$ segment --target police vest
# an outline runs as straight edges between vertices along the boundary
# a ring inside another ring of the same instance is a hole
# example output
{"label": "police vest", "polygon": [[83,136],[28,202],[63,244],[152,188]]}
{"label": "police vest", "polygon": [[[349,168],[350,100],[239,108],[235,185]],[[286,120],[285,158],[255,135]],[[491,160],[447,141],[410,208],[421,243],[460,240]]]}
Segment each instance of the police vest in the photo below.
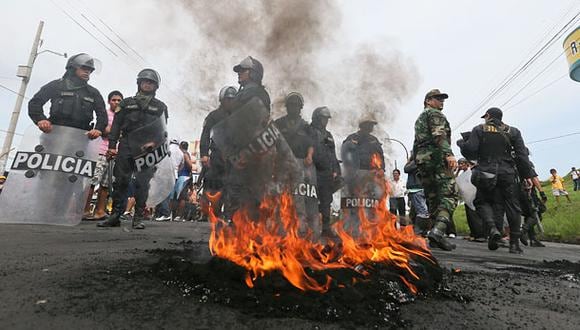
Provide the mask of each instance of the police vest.
{"label": "police vest", "polygon": [[509,126],[503,127],[490,124],[482,124],[481,127],[483,132],[478,154],[478,160],[483,161],[491,162],[500,160],[507,161],[512,161],[512,149],[510,131]]}
{"label": "police vest", "polygon": [[70,126],[86,129],[90,129],[90,123],[93,118],[93,113],[95,109],[96,95],[89,90],[90,86],[86,85],[81,87],[71,89],[67,89],[65,79],[60,79],[58,87],[55,97],[51,99],[50,116],[50,120],[55,124]]}

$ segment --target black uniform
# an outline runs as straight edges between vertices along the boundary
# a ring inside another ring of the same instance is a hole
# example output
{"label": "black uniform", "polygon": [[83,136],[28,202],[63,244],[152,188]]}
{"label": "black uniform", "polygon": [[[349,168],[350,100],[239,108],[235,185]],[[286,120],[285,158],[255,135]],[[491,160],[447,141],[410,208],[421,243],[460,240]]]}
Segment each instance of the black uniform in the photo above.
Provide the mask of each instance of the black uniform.
{"label": "black uniform", "polygon": [[270,112],[271,108],[271,102],[270,97],[264,86],[257,83],[253,81],[247,81],[240,88],[236,96],[234,109],[238,109],[244,105],[254,97],[258,97]]}
{"label": "black uniform", "polygon": [[[86,130],[90,130],[94,112],[96,116],[96,123],[94,128],[103,133],[108,123],[108,119],[103,98],[97,89],[91,86],[85,81],[75,76],[74,73],[66,73],[63,78],[52,81],[42,87],[33,97],[29,102],[28,107],[28,112],[30,117],[36,125],[40,120],[49,120],[52,124],[77,128]],[[45,115],[43,109],[44,104],[50,99],[51,103],[49,119]]]}
{"label": "black uniform", "polygon": [[[531,167],[520,131],[514,127],[507,126],[498,119],[488,119],[485,124],[474,127],[467,141],[459,140],[458,144],[463,155],[478,161],[478,165],[472,169],[472,181],[477,188],[477,194],[474,203],[478,213],[489,229],[494,228],[501,230],[503,222],[503,214],[505,210],[510,226],[510,245],[518,240],[520,235],[521,213],[519,198],[519,184],[518,173],[525,178],[529,178],[531,174]],[[490,174],[496,178],[484,178],[485,172]]]}
{"label": "black uniform", "polygon": [[375,154],[379,155],[381,162],[381,167],[384,171],[385,167],[384,155],[381,143],[379,141],[376,137],[370,134],[362,134],[359,131],[348,136],[343,143],[349,146],[344,152],[346,157],[342,158],[349,158],[354,163],[358,164],[358,169],[365,170],[369,170],[373,169],[372,162],[372,155]]}
{"label": "black uniform", "polygon": [[[235,212],[244,205],[248,206],[252,212],[257,213],[259,204],[262,197],[257,195],[245,182],[250,174],[247,169],[236,169],[231,162],[226,162],[226,180],[224,188],[225,205],[224,206],[224,218],[231,220]],[[246,81],[240,88],[235,98],[232,113],[235,112],[255,97],[259,98],[270,113],[270,99],[269,95],[263,86],[253,81]]]}
{"label": "black uniform", "polygon": [[[113,186],[113,212],[117,214],[122,214],[124,210],[122,209],[127,193],[127,189],[132,175],[135,170],[135,165],[132,158],[139,155],[132,154],[129,145],[128,140],[132,132],[157,120],[161,117],[166,121],[168,117],[167,106],[161,101],[150,95],[144,95],[139,93],[135,96],[126,98],[118,105],[109,136],[109,149],[116,149],[119,141],[118,150],[118,154],[115,160],[114,175],[115,180]],[[149,183],[154,173],[152,167],[135,173],[135,219],[142,218],[148,196],[149,187]],[[160,134],[165,134],[165,132],[160,132]]]}
{"label": "black uniform", "polygon": [[324,128],[318,126],[313,123],[309,127],[309,131],[314,147],[313,160],[316,168],[317,178],[319,205],[319,211],[322,215],[323,230],[330,231],[330,214],[331,204],[333,200],[334,184],[334,173],[336,173],[338,178],[341,174],[341,169],[336,155],[334,138],[331,133]]}
{"label": "black uniform", "polygon": [[310,137],[308,133],[308,123],[304,119],[300,118],[293,119],[288,116],[284,116],[276,120],[275,124],[292,150],[293,153],[296,158],[305,159],[308,153],[308,149],[313,147],[312,139]]}
{"label": "black uniform", "polygon": [[[204,167],[202,176],[203,178],[204,192],[216,193],[223,190],[224,185],[224,178],[226,174],[226,165],[222,154],[211,138],[211,131],[214,126],[229,116],[229,113],[221,107],[208,114],[204,122],[200,142],[200,156],[203,157],[207,156],[210,157],[210,163],[208,167]],[[221,202],[214,206],[214,213],[219,216],[221,211]],[[204,194],[204,202],[207,202]]]}

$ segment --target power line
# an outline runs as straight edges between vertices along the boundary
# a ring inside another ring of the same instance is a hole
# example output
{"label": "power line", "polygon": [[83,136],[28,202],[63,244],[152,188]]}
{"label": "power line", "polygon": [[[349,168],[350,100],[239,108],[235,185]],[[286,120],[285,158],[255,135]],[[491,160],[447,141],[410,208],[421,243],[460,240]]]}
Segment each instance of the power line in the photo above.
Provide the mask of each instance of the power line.
{"label": "power line", "polygon": [[[143,57],[132,47],[115,31],[105,22],[99,17],[95,14],[91,12],[92,15],[104,26],[111,32],[129,49],[140,59],[147,64],[151,64]],[[91,10],[85,3],[79,0],[79,3],[82,3],[85,8],[89,9],[89,11]]]}
{"label": "power line", "polygon": [[524,73],[538,58],[542,56],[549,47],[563,34],[580,18],[580,10],[554,35],[529,59],[524,64],[509,75],[500,83],[500,86],[493,89],[478,105],[475,110],[462,120],[459,124],[455,126],[454,130],[461,126],[475,114],[479,112],[482,108],[503,91],[514,81]]}
{"label": "power line", "polygon": [[516,97],[526,88],[531,84],[540,76],[547,71],[547,69],[551,67],[562,55],[564,55],[567,50],[568,49],[566,49],[555,58],[547,65],[544,68],[544,69],[537,74],[531,79],[513,95],[505,102],[500,106],[503,107],[508,104]]}
{"label": "power line", "polygon": [[568,73],[565,73],[565,74],[552,81],[536,91],[520,100],[516,103],[504,109],[504,112],[522,103],[547,88],[559,81],[568,76]]}
{"label": "power line", "polygon": [[538,140],[533,141],[525,143],[528,145],[534,144],[536,143],[548,141],[562,138],[580,134],[580,132],[575,132],[573,133],[566,134],[564,135],[556,136]]}
{"label": "power line", "polygon": [[22,95],[18,92],[11,89],[1,84],[0,83],[0,88],[2,88],[12,93],[17,95],[22,96],[27,99],[29,99],[26,95]]}
{"label": "power line", "polygon": [[8,134],[8,133],[12,133],[16,135],[22,136],[25,135],[20,133],[8,131],[6,130],[0,129],[0,132]]}
{"label": "power line", "polygon": [[[84,5],[91,14],[92,16],[96,18],[113,33],[116,37],[120,39],[122,43],[126,45],[129,49],[137,55],[137,57],[147,64],[151,66],[151,64],[141,55],[132,47],[117,33],[108,25],[94,13],[91,9]],[[55,3],[56,6],[74,21],[77,25],[81,26],[83,30],[90,34],[90,35],[101,43],[105,47],[110,50],[108,47],[107,47],[84,27],[81,23],[75,20],[59,6]],[[168,85],[166,89],[180,100],[183,98],[187,99],[183,93],[177,91]],[[129,59],[130,58],[135,64],[141,65],[137,59],[131,56],[125,51],[123,51]],[[83,13],[81,9],[70,6],[82,16],[89,21]],[[104,34],[103,30],[97,29],[101,34]],[[117,47],[121,47],[113,41],[112,41]],[[94,27],[94,23],[90,22]],[[107,39],[111,40],[108,36]],[[54,4],[54,0],[50,0],[53,2]]]}
{"label": "power line", "polygon": [[116,57],[118,57],[118,55],[110,48],[99,39],[79,22],[74,18],[62,7],[53,0],[50,1],[58,8],[69,18],[88,34],[98,42],[112,54]]}

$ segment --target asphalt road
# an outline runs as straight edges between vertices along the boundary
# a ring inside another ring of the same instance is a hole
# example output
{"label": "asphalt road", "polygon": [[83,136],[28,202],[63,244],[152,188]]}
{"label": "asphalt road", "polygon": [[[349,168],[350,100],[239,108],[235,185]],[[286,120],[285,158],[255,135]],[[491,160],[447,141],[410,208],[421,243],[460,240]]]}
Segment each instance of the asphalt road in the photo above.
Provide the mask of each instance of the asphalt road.
{"label": "asphalt road", "polygon": [[[210,258],[207,246],[209,227],[207,223],[151,223],[144,231],[129,231],[122,228],[100,229],[93,223],[84,223],[74,227],[63,227],[28,225],[0,225],[0,329],[112,329],[241,328],[371,328],[376,324],[353,324],[341,322],[324,322],[293,316],[287,318],[249,315],[234,306],[224,306],[186,295],[177,288],[152,276],[145,269],[160,258],[154,251],[182,251],[187,244],[191,256],[201,262]],[[580,323],[580,246],[550,243],[544,248],[526,248],[524,256],[512,255],[503,249],[493,252],[487,250],[486,244],[456,239],[458,249],[452,252],[434,251],[439,262],[447,271],[446,279],[448,290],[462,296],[448,299],[426,295],[400,307],[400,316],[406,327],[422,329],[504,328],[551,329],[576,329]],[[552,262],[565,259],[571,262]]]}

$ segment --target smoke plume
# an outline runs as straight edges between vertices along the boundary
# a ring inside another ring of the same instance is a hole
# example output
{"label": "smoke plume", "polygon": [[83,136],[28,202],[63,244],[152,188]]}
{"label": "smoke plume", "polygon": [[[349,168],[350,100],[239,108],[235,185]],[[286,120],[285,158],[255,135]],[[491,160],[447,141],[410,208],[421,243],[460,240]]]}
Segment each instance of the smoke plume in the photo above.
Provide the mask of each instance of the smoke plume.
{"label": "smoke plume", "polygon": [[[418,80],[415,66],[399,52],[385,45],[358,45],[354,48],[342,41],[341,23],[343,18],[338,2],[329,0],[312,1],[308,0],[283,1],[279,0],[216,1],[212,2],[182,0],[174,4],[174,9],[191,18],[189,30],[180,32],[189,34],[194,51],[185,55],[178,45],[174,51],[180,54],[183,80],[180,89],[190,96],[189,104],[194,107],[193,112],[217,106],[217,94],[220,88],[238,79],[231,68],[245,57],[251,55],[261,61],[265,70],[263,82],[273,99],[273,117],[277,118],[285,113],[283,105],[284,96],[292,91],[303,93],[306,103],[303,115],[308,121],[313,108],[327,104],[333,114],[329,128],[335,136],[339,147],[343,138],[358,129],[358,120],[364,117],[372,117],[379,122],[384,131],[391,125],[402,101],[415,91]],[[387,137],[386,132],[378,132],[383,138]],[[167,1],[159,4],[167,7]]]}

